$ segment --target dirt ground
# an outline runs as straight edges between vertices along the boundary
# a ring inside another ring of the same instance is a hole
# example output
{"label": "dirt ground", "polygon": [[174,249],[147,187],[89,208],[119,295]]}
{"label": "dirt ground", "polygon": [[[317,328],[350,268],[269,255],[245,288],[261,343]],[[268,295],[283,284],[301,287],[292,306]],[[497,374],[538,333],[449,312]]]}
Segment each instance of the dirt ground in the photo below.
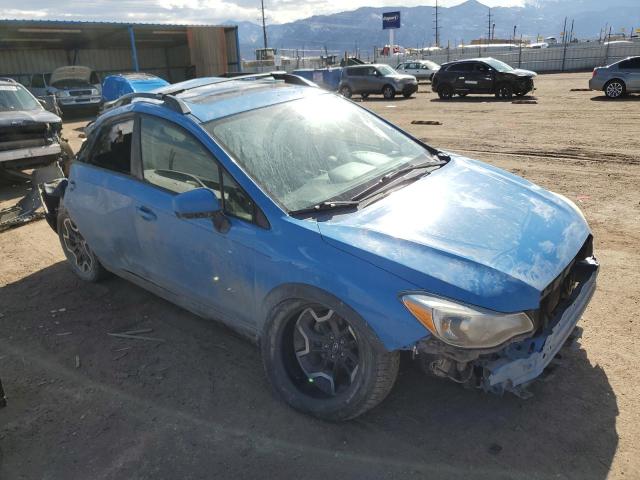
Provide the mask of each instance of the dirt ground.
{"label": "dirt ground", "polygon": [[[506,104],[485,96],[442,102],[424,84],[413,99],[388,102],[371,99],[364,104],[436,146],[496,164],[574,200],[583,209],[594,231],[596,254],[602,265],[598,289],[581,323],[584,331],[581,347],[566,353],[552,376],[532,386],[533,398],[525,401],[510,395],[501,398],[425,378],[406,357],[397,383],[388,399],[367,415],[346,424],[327,424],[294,412],[270,393],[255,346],[213,322],[204,321],[116,277],[96,286],[81,283],[66,266],[56,236],[42,220],[0,234],[0,372],[10,406],[0,411],[0,479],[66,479],[351,478],[374,479],[410,478],[563,479],[640,478],[640,346],[640,95],[613,102],[591,92],[569,90],[586,87],[589,74],[544,75],[537,79],[536,104]],[[112,338],[106,333],[149,328],[165,343]],[[0,188],[0,207],[13,203],[24,189],[5,185]],[[70,122],[65,131],[77,149],[79,122]],[[443,125],[412,125],[413,120],[438,121]]]}

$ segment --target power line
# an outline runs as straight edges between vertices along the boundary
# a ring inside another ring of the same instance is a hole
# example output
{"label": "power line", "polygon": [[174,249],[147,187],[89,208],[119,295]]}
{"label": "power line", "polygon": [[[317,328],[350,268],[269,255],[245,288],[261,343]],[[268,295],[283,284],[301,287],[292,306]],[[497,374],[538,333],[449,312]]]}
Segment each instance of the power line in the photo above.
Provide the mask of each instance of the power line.
{"label": "power line", "polygon": [[263,33],[264,47],[265,51],[268,48],[267,37],[266,27],[265,18],[264,4],[264,0],[261,0],[262,23]]}
{"label": "power line", "polygon": [[439,11],[438,0],[436,0],[435,5],[435,10],[434,14],[435,18],[435,46],[439,48],[440,41],[440,37],[439,16]]}

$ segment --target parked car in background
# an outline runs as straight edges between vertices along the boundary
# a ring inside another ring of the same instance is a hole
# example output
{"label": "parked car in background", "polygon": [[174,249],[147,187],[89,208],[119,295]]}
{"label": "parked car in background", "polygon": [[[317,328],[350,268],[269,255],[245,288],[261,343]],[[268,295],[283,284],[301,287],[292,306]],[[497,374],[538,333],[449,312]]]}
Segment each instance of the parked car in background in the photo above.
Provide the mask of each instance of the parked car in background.
{"label": "parked car in background", "polygon": [[169,85],[169,82],[161,78],[151,74],[134,72],[136,73],[123,73],[106,76],[102,83],[102,94],[103,102],[110,102],[116,100],[126,94],[137,92],[149,92],[158,88]]}
{"label": "parked car in background", "polygon": [[396,67],[396,71],[415,76],[417,80],[431,80],[434,74],[440,69],[440,65],[430,60],[418,60],[414,61],[409,61],[401,63]]}
{"label": "parked car in background", "polygon": [[89,110],[93,112],[97,112],[102,102],[101,89],[100,81],[96,73],[86,66],[64,66],[56,69],[51,75],[49,84],[46,89],[47,92],[56,96],[57,102],[63,113],[76,110]]}
{"label": "parked car in background", "polygon": [[392,99],[398,94],[402,94],[406,99],[418,90],[418,84],[415,76],[398,73],[391,67],[385,64],[365,64],[361,65],[350,66],[343,68],[342,75],[338,91],[344,96],[349,98],[354,94],[360,94],[362,98],[366,98],[371,94],[381,94],[387,99]]}
{"label": "parked car in background", "polygon": [[23,86],[12,79],[0,78],[0,170],[18,171],[29,168],[48,165],[65,156],[73,155],[67,143],[61,138],[62,122],[60,117],[46,110],[40,102]]}
{"label": "parked car in background", "polygon": [[628,93],[640,93],[640,56],[635,57],[630,57],[607,66],[594,68],[592,77],[589,82],[589,87],[591,90],[604,91],[606,96],[613,99],[618,98]]}
{"label": "parked car in background", "polygon": [[465,96],[469,94],[494,94],[497,98],[510,99],[513,95],[523,96],[534,90],[534,78],[538,74],[528,70],[516,69],[501,61],[488,57],[455,61],[443,64],[438,72],[432,78],[432,90],[438,94],[441,99],[451,99],[454,95]]}
{"label": "parked car in background", "polygon": [[584,216],[572,201],[494,166],[438,150],[409,135],[363,107],[317,87],[298,76],[284,73],[231,79],[201,78],[165,87],[152,98],[128,98],[128,104],[107,111],[93,123],[68,177],[43,197],[70,267],[84,281],[99,281],[109,270],[204,317],[218,320],[258,341],[267,377],[275,391],[294,408],[327,420],[346,420],[362,414],[383,400],[395,384],[401,351],[414,353],[431,375],[490,392],[526,394],[523,388],[541,373],[568,340],[594,292],[598,270],[591,232]]}

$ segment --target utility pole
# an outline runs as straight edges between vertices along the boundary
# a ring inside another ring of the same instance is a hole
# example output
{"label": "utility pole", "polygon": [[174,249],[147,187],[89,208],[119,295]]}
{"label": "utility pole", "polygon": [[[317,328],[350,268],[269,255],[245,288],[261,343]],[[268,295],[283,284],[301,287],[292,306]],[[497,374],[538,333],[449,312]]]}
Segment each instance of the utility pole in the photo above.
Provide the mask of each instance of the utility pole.
{"label": "utility pole", "polygon": [[488,19],[488,36],[487,38],[488,42],[486,43],[489,43],[491,39],[492,25],[492,18],[491,13],[491,9],[489,6],[488,12],[489,10]]}
{"label": "utility pole", "polygon": [[265,15],[264,4],[264,0],[261,0],[262,23],[263,33],[264,47],[265,51],[268,47],[267,36],[266,28]]}
{"label": "utility pole", "polygon": [[435,16],[435,46],[439,48],[440,42],[440,37],[439,16],[439,9],[438,0],[436,0],[435,5],[435,10],[434,14]]}

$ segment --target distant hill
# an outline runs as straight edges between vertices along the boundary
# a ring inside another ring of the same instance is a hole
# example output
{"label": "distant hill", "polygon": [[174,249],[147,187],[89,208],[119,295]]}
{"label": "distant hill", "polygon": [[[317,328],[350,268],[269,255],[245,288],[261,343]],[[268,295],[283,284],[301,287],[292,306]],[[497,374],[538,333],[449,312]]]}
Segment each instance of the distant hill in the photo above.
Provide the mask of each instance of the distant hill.
{"label": "distant hill", "polygon": [[[407,47],[428,46],[434,43],[434,8],[430,6],[412,7],[364,7],[356,10],[327,15],[318,15],[288,23],[267,26],[269,46],[278,48],[323,49],[338,51],[353,51],[356,47],[366,52],[371,52],[373,46],[381,46],[388,42],[388,33],[381,30],[381,16],[384,11],[400,10],[402,19],[402,28],[396,31],[396,43]],[[496,38],[510,38],[513,34],[513,26],[517,25],[517,36],[522,34],[526,37],[560,35],[565,16],[575,19],[574,36],[581,38],[597,38],[605,24],[612,25],[615,32],[625,28],[627,33],[632,28],[640,28],[640,0],[531,0],[522,7],[499,7],[491,9]],[[488,32],[488,7],[475,0],[469,0],[461,4],[447,8],[440,8],[441,46],[450,42],[452,46],[477,38],[486,37]],[[238,24],[241,50],[244,58],[254,58],[254,49],[262,47],[262,26],[248,22],[235,22],[230,19],[229,23]]]}

